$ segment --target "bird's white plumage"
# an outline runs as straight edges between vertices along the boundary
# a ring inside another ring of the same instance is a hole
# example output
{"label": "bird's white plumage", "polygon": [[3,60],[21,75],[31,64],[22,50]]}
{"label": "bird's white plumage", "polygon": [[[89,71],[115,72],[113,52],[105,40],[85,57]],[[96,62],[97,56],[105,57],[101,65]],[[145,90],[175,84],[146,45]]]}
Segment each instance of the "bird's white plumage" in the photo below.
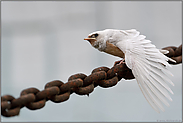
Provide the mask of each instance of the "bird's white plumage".
{"label": "bird's white plumage", "polygon": [[135,77],[142,92],[146,99],[153,108],[154,108],[158,113],[160,108],[163,112],[165,110],[164,109],[161,102],[162,102],[166,105],[169,106],[169,104],[166,99],[166,98],[172,101],[172,100],[168,92],[173,93],[167,83],[169,82],[170,84],[174,85],[164,72],[165,70],[168,74],[166,67],[171,65],[167,62],[170,58],[167,57],[160,52],[155,46],[155,45],[151,44],[151,41],[145,39],[145,36],[141,35],[139,35],[138,31],[134,30],[132,30],[125,33],[128,35],[128,32],[130,32],[129,36],[126,40],[121,40],[115,45],[124,52],[125,52],[125,62],[127,66],[131,69],[133,74]]}
{"label": "bird's white plumage", "polygon": [[171,72],[168,71],[167,67],[171,67],[169,63],[167,61],[171,60],[169,61],[176,62],[164,55],[165,54],[169,52],[166,50],[161,50],[157,49],[155,45],[151,44],[151,40],[145,40],[146,36],[142,35],[140,35],[140,32],[134,29],[128,30],[122,30],[106,29],[106,30],[94,32],[89,35],[98,34],[96,38],[96,40],[92,45],[99,50],[102,51],[109,53],[113,55],[115,54],[114,52],[107,50],[106,49],[106,42],[108,42],[120,49],[125,55],[124,56],[127,67],[131,69],[133,74],[136,79],[139,86],[142,92],[146,99],[153,108],[154,108],[158,113],[160,108],[164,112],[164,108],[162,104],[163,103],[167,106],[169,106],[167,99],[171,101],[172,101],[172,99],[169,94],[169,93],[173,94],[173,91],[170,89],[169,84],[173,85],[174,86],[173,82],[167,77],[167,74],[172,75]]}

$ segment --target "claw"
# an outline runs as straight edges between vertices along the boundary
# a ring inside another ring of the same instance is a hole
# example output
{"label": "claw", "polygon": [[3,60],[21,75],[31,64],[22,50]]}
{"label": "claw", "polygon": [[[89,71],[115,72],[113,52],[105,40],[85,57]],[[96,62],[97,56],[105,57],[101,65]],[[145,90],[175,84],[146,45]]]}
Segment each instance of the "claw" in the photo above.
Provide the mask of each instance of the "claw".
{"label": "claw", "polygon": [[123,60],[116,61],[114,64],[114,66],[117,65],[124,64],[125,63],[125,59],[121,59]]}

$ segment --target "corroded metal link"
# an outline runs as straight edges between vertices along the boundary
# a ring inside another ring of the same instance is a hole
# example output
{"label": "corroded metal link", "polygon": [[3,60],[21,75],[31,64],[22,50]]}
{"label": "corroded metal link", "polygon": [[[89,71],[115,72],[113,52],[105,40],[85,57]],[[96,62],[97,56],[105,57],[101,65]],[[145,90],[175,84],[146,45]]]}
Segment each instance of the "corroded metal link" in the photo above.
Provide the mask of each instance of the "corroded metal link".
{"label": "corroded metal link", "polygon": [[79,78],[73,80],[71,80],[66,83],[62,85],[61,85],[60,89],[62,94],[63,93],[69,91],[73,88],[81,87],[83,84],[83,80]]}
{"label": "corroded metal link", "polygon": [[50,98],[51,101],[57,103],[63,102],[69,99],[70,95],[70,92],[66,92],[66,93],[58,95],[56,95]]}
{"label": "corroded metal link", "polygon": [[179,56],[182,55],[182,45],[180,45],[175,51],[175,56]]}
{"label": "corroded metal link", "polygon": [[40,109],[41,108],[45,106],[46,100],[47,99],[49,99],[53,96],[60,93],[60,89],[58,87],[54,86],[52,87],[46,88],[45,90],[41,91],[36,94],[36,102],[30,103],[26,105],[26,107],[32,110]]}
{"label": "corroded metal link", "polygon": [[36,110],[44,107],[46,102],[46,99],[42,99],[44,100],[41,100],[37,102],[28,103],[26,106],[28,109],[32,110]]}
{"label": "corroded metal link", "polygon": [[82,73],[78,73],[78,74],[71,75],[68,79],[68,81],[80,78],[81,79],[83,80],[88,76]]}
{"label": "corroded metal link", "polygon": [[107,71],[110,69],[107,67],[97,67],[99,68],[95,68],[92,72],[93,73],[101,71],[105,71],[107,74]]}
{"label": "corroded metal link", "polygon": [[1,101],[11,101],[16,98],[12,97],[14,96],[9,95],[5,95],[1,97]]}
{"label": "corroded metal link", "polygon": [[92,74],[88,76],[84,79],[83,86],[86,86],[92,84],[93,81],[97,81],[101,80],[106,79],[107,75],[105,71],[101,71],[93,73]]}
{"label": "corroded metal link", "polygon": [[21,108],[27,104],[28,103],[35,101],[35,95],[31,93],[25,95],[23,95],[16,99],[13,99],[11,102],[11,108],[17,107],[21,107]]}
{"label": "corroded metal link", "polygon": [[64,84],[62,81],[58,80],[53,80],[55,81],[52,81],[48,83],[45,85],[45,89],[53,86],[56,86],[60,88],[60,86]]}
{"label": "corroded metal link", "polygon": [[7,102],[9,101],[2,101],[1,104],[1,111],[4,111],[6,109],[10,109],[11,108],[11,104],[9,103]]}
{"label": "corroded metal link", "polygon": [[5,96],[1,97],[1,110],[4,111],[7,109],[10,109],[11,107],[11,101],[15,99],[13,96],[9,95],[3,95]]}
{"label": "corroded metal link", "polygon": [[176,63],[169,61],[170,64],[178,64],[182,63],[182,56],[178,56],[176,57],[172,57],[172,60],[173,58],[176,62]]}
{"label": "corroded metal link", "polygon": [[3,95],[5,96],[1,97],[1,106],[5,106],[6,107],[1,107],[1,114],[4,116],[9,117],[18,115],[20,111],[20,107],[18,107],[12,108],[11,102],[16,99],[12,96],[10,95]]}
{"label": "corroded metal link", "polygon": [[33,93],[35,95],[39,92],[41,92],[36,88],[26,88],[28,89],[24,89],[20,94],[21,96],[24,95],[31,93]]}
{"label": "corroded metal link", "polygon": [[[91,72],[92,74],[96,72],[103,71],[105,71],[107,74],[107,71],[110,69],[107,67],[99,67],[97,68],[96,68]],[[96,81],[94,81],[94,87],[97,87],[98,86],[98,82]]]}
{"label": "corroded metal link", "polygon": [[96,86],[97,85],[98,85],[105,88],[111,87],[117,84],[118,80],[117,73],[119,70],[116,70],[115,66],[116,67],[115,65],[114,68],[113,66],[110,70],[108,67],[101,67],[97,68],[92,71],[93,74],[99,71],[104,71],[108,74],[107,75],[103,80],[94,81]]}
{"label": "corroded metal link", "polygon": [[10,117],[14,116],[19,115],[20,109],[20,107],[15,107],[17,108],[7,110],[6,112],[6,110],[1,112],[1,113],[3,116]]}
{"label": "corroded metal link", "polygon": [[98,81],[97,84],[102,87],[105,88],[111,87],[117,84],[118,82],[118,77],[116,76],[111,79]]}
{"label": "corroded metal link", "polygon": [[93,83],[89,85],[84,87],[76,88],[74,90],[75,93],[79,95],[89,95],[89,93],[91,93],[94,89],[94,84]]}
{"label": "corroded metal link", "polygon": [[180,47],[171,46],[163,48],[164,49],[169,51],[169,53],[168,54],[164,54],[167,56],[175,60],[176,62],[176,63],[169,61],[167,61],[171,64],[178,64],[182,63],[182,45],[178,46]]}
{"label": "corroded metal link", "polygon": [[[48,83],[45,85],[45,89],[48,88],[55,87],[59,88],[59,92],[49,97],[46,98],[50,100],[53,102],[58,103],[68,100],[70,96],[70,91],[69,91],[65,93],[60,93],[64,91],[64,90],[62,90],[61,86],[65,84],[59,80],[55,80],[53,81],[52,81]],[[66,90],[71,90],[66,86],[67,89]],[[69,87],[71,87],[70,84]]]}
{"label": "corroded metal link", "polygon": [[94,83],[95,81],[99,81],[105,79],[107,74],[106,73],[105,71],[100,71],[98,72],[92,73],[91,75],[87,76],[83,74],[77,74],[73,75],[70,77],[69,78],[70,82],[73,78],[74,79],[81,77],[82,80],[83,78],[83,86],[78,88],[78,87],[73,88],[73,89],[72,91],[79,95],[89,95],[89,93],[91,93],[94,89]]}
{"label": "corroded metal link", "polygon": [[52,87],[46,88],[45,90],[41,91],[36,94],[36,100],[40,100],[48,98],[52,96],[60,93],[60,89],[58,87],[54,86]]}
{"label": "corroded metal link", "polygon": [[[25,105],[28,109],[33,110],[39,109],[45,106],[46,100],[46,99],[39,100],[36,98],[36,94],[40,92],[38,89],[34,88],[29,88],[24,90],[23,90],[20,95],[23,96],[21,95],[26,95],[31,93],[35,95],[35,101],[33,102],[29,102],[29,103]],[[40,98],[39,95],[38,97]]]}
{"label": "corroded metal link", "polygon": [[[94,88],[98,86],[105,88],[111,87],[116,85],[122,78],[127,79],[134,79],[134,77],[131,70],[127,67],[125,63],[118,64],[118,62],[115,62],[115,64],[112,68],[104,67],[99,67],[94,69],[89,76],[82,73],[75,74],[69,77],[67,83],[63,83],[63,82],[59,80],[55,80],[47,83],[44,88],[44,90],[40,91],[36,88],[29,88],[24,90],[20,93],[20,97],[16,99],[13,96],[9,95],[5,95],[1,97],[1,115],[8,117],[15,116],[19,114],[21,108],[25,106],[30,110],[34,110],[39,109],[44,107],[46,103],[46,101],[51,100],[52,102],[59,103],[68,100],[73,92],[79,95],[88,95],[92,92],[93,92]],[[182,45],[178,46],[180,47],[168,47],[162,48],[169,51],[169,53],[165,55],[171,58],[175,60],[176,60],[177,63],[168,62],[171,64],[177,64],[182,63]]]}
{"label": "corroded metal link", "polygon": [[133,74],[132,73],[131,69],[130,69],[125,65],[127,64],[122,63],[122,64],[114,66],[116,70],[117,69],[118,70],[117,73],[119,81],[123,78],[126,79],[134,79],[135,78]]}

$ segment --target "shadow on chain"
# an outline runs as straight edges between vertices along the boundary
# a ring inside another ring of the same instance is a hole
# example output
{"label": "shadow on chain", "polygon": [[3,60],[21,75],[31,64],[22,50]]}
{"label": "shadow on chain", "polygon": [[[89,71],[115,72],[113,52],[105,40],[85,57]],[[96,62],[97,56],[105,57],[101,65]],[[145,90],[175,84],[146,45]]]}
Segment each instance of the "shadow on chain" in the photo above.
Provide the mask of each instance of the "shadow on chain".
{"label": "shadow on chain", "polygon": [[[86,75],[82,73],[80,73],[70,76],[67,83],[63,83],[63,82],[59,80],[55,80],[50,82],[46,84],[44,90],[41,91],[36,88],[29,88],[24,90],[20,93],[20,97],[16,99],[13,96],[9,95],[5,95],[1,97],[1,115],[8,117],[19,115],[20,109],[24,107],[26,107],[31,110],[36,110],[44,107],[46,103],[46,101],[50,100],[55,103],[60,103],[65,101],[69,99],[70,95],[73,93],[75,93],[79,95],[88,95],[88,97],[91,92],[93,92],[94,88],[98,86],[105,88],[111,87],[116,85],[122,78],[127,79],[134,79],[134,77],[131,70],[127,68],[126,63],[121,63],[123,64],[115,64],[112,68],[104,67],[100,67],[93,70],[89,76]],[[176,65],[177,64],[182,63],[182,45],[178,46],[180,47],[173,47],[175,46],[163,48],[164,49],[169,50],[169,52],[167,56],[177,61]],[[176,63],[168,62],[171,64],[175,64]]]}

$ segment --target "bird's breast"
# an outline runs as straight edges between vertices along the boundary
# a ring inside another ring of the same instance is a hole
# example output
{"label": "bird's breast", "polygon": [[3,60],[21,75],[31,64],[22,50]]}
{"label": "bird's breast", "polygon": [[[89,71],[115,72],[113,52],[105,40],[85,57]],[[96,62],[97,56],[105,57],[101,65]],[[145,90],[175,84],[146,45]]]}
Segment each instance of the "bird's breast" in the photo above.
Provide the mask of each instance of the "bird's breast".
{"label": "bird's breast", "polygon": [[117,47],[113,44],[108,42],[107,40],[106,45],[106,49],[105,47],[104,52],[108,53],[109,54],[123,58],[124,58],[124,53]]}

